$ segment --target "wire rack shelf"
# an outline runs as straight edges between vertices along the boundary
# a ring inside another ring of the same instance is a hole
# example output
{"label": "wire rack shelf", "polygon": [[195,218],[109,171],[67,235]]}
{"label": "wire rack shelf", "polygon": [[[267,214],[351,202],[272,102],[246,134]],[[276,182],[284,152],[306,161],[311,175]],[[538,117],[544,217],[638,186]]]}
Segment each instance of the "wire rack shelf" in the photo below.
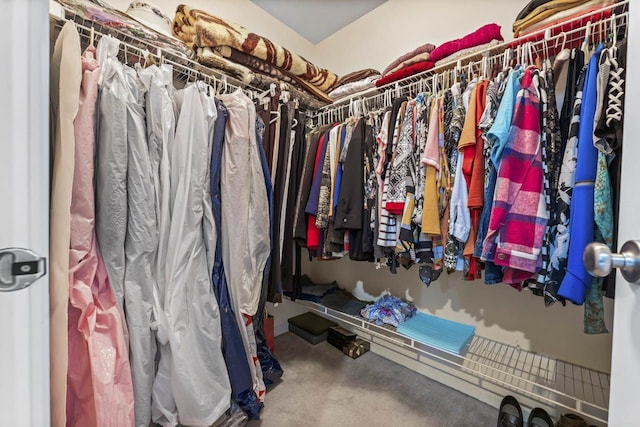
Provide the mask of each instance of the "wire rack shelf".
{"label": "wire rack shelf", "polygon": [[460,356],[419,342],[396,332],[395,328],[387,325],[379,326],[361,317],[349,315],[313,302],[297,300],[295,302],[322,316],[333,320],[375,342],[383,341],[386,348],[411,357],[431,367],[444,368],[453,376],[474,383],[473,379],[485,381],[499,387],[504,391],[527,397],[538,403],[562,412],[570,411],[578,414],[593,422],[605,424],[608,416],[610,375],[599,371],[526,350],[494,340],[475,335]]}

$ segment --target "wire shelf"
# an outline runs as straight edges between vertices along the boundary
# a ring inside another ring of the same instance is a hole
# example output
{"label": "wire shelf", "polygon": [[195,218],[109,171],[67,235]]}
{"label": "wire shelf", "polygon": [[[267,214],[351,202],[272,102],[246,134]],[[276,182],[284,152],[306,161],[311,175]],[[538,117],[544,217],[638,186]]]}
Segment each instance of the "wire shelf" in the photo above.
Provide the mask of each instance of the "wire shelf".
{"label": "wire shelf", "polygon": [[[141,23],[139,28],[130,28],[117,22],[106,21],[103,23],[87,18],[64,4],[56,3],[61,12],[55,12],[49,16],[58,32],[67,21],[74,21],[85,47],[93,33],[96,42],[101,36],[110,35],[120,41],[120,51],[119,58],[127,63],[146,61],[149,55],[153,56],[156,62],[172,65],[174,73],[174,79],[179,85],[183,85],[190,81],[204,80],[216,89],[220,89],[226,92],[241,89],[255,102],[262,98],[280,95],[280,99],[284,102],[290,99],[298,105],[309,109],[322,104],[311,95],[287,83],[278,81],[265,75],[248,83],[230,75],[224,71],[206,66],[192,59],[182,52],[187,46],[178,41],[168,43],[165,36],[159,35],[152,30],[147,30]],[[140,32],[140,37],[136,36]]]}
{"label": "wire shelf", "polygon": [[442,366],[457,372],[456,378],[465,379],[464,375],[490,382],[508,392],[527,397],[546,406],[576,413],[594,422],[606,423],[608,412],[610,375],[606,373],[584,367],[476,335],[460,355],[452,353],[424,344],[398,333],[392,326],[380,326],[360,317],[346,314],[309,301],[297,300],[295,302],[323,316],[340,323],[344,326],[361,332],[365,337],[369,335],[374,339],[382,339],[396,352],[406,355],[407,350],[419,361],[426,364],[424,359]]}
{"label": "wire shelf", "polygon": [[324,122],[343,120],[355,110],[364,111],[384,107],[386,101],[393,97],[414,96],[422,92],[435,92],[434,88],[446,87],[448,82],[452,82],[456,74],[462,73],[475,74],[495,64],[502,64],[505,60],[505,51],[510,50],[509,62],[520,59],[526,61],[537,56],[551,58],[564,48],[580,47],[585,40],[591,45],[605,40],[613,33],[621,40],[627,33],[629,0],[625,0],[565,21],[551,27],[533,32],[510,41],[500,43],[472,53],[457,59],[440,64],[429,70],[415,74],[388,84],[373,88],[345,97],[317,110],[316,116]]}

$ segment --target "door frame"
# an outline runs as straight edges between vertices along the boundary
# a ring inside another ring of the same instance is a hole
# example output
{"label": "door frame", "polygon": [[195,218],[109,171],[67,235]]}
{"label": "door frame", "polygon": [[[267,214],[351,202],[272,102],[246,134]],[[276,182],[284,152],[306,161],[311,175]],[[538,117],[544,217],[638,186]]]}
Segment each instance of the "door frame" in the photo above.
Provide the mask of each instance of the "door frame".
{"label": "door frame", "polygon": [[[2,3],[8,20],[0,28],[0,42],[3,65],[0,69],[0,128],[2,132],[0,139],[0,196],[3,202],[0,211],[0,247],[22,247],[48,258],[49,242],[49,32],[42,29],[49,28],[48,2],[40,0],[9,0]],[[0,388],[0,412],[3,424],[18,426],[48,426],[50,422],[49,361],[49,313],[48,276],[44,276],[25,290],[0,294],[0,377],[2,381]]]}

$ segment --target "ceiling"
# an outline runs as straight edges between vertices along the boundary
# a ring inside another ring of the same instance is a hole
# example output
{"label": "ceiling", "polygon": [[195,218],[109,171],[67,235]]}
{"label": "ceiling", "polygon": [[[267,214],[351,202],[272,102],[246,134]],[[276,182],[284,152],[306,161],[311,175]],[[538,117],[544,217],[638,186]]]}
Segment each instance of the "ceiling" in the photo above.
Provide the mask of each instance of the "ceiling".
{"label": "ceiling", "polygon": [[356,20],[386,2],[387,0],[280,0],[250,0],[254,3],[314,44],[318,43]]}

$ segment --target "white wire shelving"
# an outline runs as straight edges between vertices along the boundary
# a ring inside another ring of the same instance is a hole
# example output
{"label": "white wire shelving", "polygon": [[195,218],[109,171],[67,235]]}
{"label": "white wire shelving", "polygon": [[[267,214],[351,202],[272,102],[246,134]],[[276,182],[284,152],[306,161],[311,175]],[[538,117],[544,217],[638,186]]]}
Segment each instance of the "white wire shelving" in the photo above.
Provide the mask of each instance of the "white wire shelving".
{"label": "white wire shelving", "polygon": [[385,348],[409,357],[432,368],[442,368],[450,375],[477,385],[479,380],[494,385],[507,392],[526,397],[548,408],[554,408],[560,412],[570,412],[578,414],[595,423],[606,424],[608,415],[610,375],[606,373],[519,348],[514,346],[476,335],[460,355],[427,345],[400,334],[391,326],[379,326],[359,316],[353,316],[309,301],[297,300],[295,302],[320,315],[336,322],[343,326],[376,343],[384,343]]}

